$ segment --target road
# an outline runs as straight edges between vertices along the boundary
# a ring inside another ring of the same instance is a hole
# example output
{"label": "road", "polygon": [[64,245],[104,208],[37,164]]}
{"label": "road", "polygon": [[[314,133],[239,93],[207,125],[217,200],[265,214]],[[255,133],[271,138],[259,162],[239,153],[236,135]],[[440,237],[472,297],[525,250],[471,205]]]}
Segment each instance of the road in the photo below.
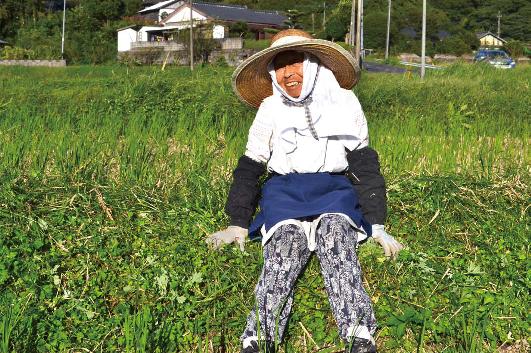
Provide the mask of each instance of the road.
{"label": "road", "polygon": [[405,70],[407,69],[397,67],[395,66],[377,63],[371,62],[364,62],[363,64],[363,68],[368,71],[371,72],[378,72],[397,73],[401,74],[407,71]]}

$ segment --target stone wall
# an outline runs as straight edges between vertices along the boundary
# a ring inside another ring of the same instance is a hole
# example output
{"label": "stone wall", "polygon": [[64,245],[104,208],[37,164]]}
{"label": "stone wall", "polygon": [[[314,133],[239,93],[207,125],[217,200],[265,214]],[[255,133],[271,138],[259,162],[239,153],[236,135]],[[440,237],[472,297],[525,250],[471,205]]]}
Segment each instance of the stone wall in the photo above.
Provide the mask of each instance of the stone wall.
{"label": "stone wall", "polygon": [[[127,52],[122,52],[118,54],[118,61],[128,64],[139,65],[159,65],[166,61],[167,65],[189,65],[189,52],[185,50],[165,51],[156,48],[146,49],[142,50],[134,50]],[[196,65],[200,65],[204,62],[213,63],[219,63],[223,62],[230,66],[236,66],[244,60],[258,51],[255,49],[244,49],[222,50],[213,50],[209,55],[208,59],[204,58],[194,60]]]}
{"label": "stone wall", "polygon": [[40,67],[66,67],[66,60],[0,60],[0,66],[19,66]]}

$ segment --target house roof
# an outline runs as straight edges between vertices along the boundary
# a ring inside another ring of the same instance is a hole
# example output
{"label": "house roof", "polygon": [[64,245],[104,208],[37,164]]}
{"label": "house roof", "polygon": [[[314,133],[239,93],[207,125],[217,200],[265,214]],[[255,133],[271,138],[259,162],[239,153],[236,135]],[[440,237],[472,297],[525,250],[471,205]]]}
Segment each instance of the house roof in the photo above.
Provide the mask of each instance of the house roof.
{"label": "house roof", "polygon": [[143,26],[139,25],[131,25],[129,26],[120,28],[115,31],[119,32],[127,29],[132,29],[136,31],[137,31]]}
{"label": "house roof", "polygon": [[[243,22],[261,24],[265,24],[275,26],[284,26],[287,19],[288,18],[277,11],[269,11],[253,10],[249,9],[245,6],[232,5],[208,3],[194,2],[193,5],[193,9],[201,13],[210,18],[224,21],[237,22]],[[166,19],[166,21],[170,19],[171,15]],[[186,2],[183,6],[188,6]]]}
{"label": "house roof", "polygon": [[489,31],[487,32],[480,32],[476,33],[477,38],[480,39],[485,37],[489,35],[490,35],[501,41],[505,43],[507,41]]}
{"label": "house roof", "polygon": [[174,5],[176,3],[181,3],[184,1],[178,0],[167,0],[165,1],[159,2],[153,5],[147,7],[139,11],[139,13],[145,13],[159,10],[160,9],[170,7],[176,8],[182,5],[183,4],[176,4],[177,6],[171,6]]}
{"label": "house roof", "polygon": [[0,39],[0,44],[9,44],[9,43]]}

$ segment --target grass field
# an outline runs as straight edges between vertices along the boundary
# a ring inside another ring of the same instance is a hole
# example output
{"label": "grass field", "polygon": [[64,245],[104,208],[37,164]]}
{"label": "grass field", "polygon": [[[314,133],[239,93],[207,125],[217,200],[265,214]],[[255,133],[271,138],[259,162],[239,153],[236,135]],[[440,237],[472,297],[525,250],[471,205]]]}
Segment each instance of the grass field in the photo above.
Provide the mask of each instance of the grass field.
{"label": "grass field", "polygon": [[[228,225],[223,208],[236,159],[243,153],[248,129],[256,112],[237,101],[230,87],[231,68],[198,68],[193,74],[183,68],[86,67],[60,69],[0,68],[0,352],[238,352],[239,336],[253,302],[252,292],[262,264],[260,244],[250,244],[245,254],[230,246],[219,252],[209,251],[203,241],[208,234]],[[501,346],[524,352],[523,341],[529,338],[529,294],[531,282],[529,255],[530,93],[531,67],[502,71],[484,66],[464,65],[429,74],[425,81],[400,75],[365,74],[355,90],[368,118],[372,146],[379,152],[389,194],[388,231],[408,246],[395,262],[386,261],[380,248],[370,241],[359,248],[366,288],[372,297],[380,327],[377,338],[380,352],[496,352]],[[341,348],[315,257],[298,284],[288,335],[282,346],[282,352],[339,352]]]}

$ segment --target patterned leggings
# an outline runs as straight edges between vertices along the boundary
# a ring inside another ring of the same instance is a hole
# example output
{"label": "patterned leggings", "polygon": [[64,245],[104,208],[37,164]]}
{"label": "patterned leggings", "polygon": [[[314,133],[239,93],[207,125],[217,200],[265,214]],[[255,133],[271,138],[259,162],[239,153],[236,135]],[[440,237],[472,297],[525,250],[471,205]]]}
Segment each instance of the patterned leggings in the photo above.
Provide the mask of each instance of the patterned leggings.
{"label": "patterned leggings", "polygon": [[[357,233],[343,216],[335,215],[326,215],[321,220],[316,232],[316,250],[332,310],[338,325],[340,337],[345,340],[357,335],[357,330],[361,327],[373,335],[377,326],[370,299],[362,286],[362,274],[356,253]],[[248,316],[245,330],[241,337],[245,347],[246,341],[257,340],[257,309],[260,326],[260,339],[271,341],[276,337],[279,343],[282,339],[293,302],[293,290],[297,279],[307,263],[312,253],[307,249],[307,240],[304,231],[298,226],[289,224],[280,227],[264,247],[264,266],[255,290],[256,306]]]}

